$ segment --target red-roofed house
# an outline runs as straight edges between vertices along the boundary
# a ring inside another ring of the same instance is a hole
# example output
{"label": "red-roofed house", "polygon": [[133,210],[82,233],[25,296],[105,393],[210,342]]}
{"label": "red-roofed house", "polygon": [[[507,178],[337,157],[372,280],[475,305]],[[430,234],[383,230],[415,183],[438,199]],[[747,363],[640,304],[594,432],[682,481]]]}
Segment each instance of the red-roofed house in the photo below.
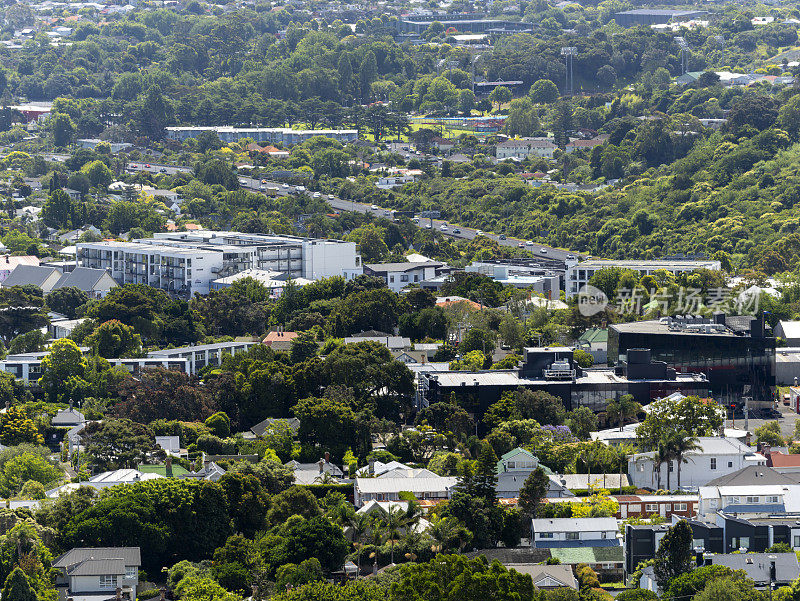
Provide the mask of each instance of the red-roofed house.
{"label": "red-roofed house", "polygon": [[772,451],[769,445],[763,445],[762,449],[762,453],[767,459],[767,466],[771,467],[781,473],[795,473],[800,472],[800,454],[787,454],[777,451]]}
{"label": "red-roofed house", "polygon": [[262,343],[277,351],[290,351],[292,341],[298,337],[299,333],[290,331],[275,331],[267,334]]}

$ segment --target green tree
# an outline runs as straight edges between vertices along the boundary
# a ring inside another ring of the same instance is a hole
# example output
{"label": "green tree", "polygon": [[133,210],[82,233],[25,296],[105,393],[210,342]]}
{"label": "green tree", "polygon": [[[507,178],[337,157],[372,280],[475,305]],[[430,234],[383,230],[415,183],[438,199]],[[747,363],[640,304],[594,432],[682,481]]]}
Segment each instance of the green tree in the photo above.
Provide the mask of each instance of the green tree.
{"label": "green tree", "polygon": [[571,431],[576,437],[582,440],[588,440],[590,432],[597,430],[598,423],[597,415],[589,407],[581,406],[568,413],[567,421]]}
{"label": "green tree", "polygon": [[290,517],[294,515],[298,515],[306,519],[322,515],[322,512],[316,499],[307,488],[302,488],[295,485],[273,497],[271,501],[271,505],[267,517],[267,522],[272,525],[279,525],[283,523]]}
{"label": "green tree", "polygon": [[42,209],[41,217],[45,224],[51,227],[58,228],[67,228],[73,225],[76,218],[76,210],[72,201],[65,191],[59,188],[51,192]]}
{"label": "green tree", "polygon": [[776,447],[783,446],[785,445],[785,441],[781,433],[780,424],[776,421],[770,421],[755,429],[756,439],[756,443],[766,443]]}
{"label": "green tree", "polygon": [[179,582],[175,590],[175,594],[183,601],[239,601],[239,597],[236,595],[227,591],[219,584],[211,578],[206,577],[188,576]]}
{"label": "green tree", "polygon": [[67,147],[72,143],[75,133],[75,126],[70,116],[62,113],[54,113],[51,117],[49,122],[53,137],[55,147]]}
{"label": "green tree", "polygon": [[683,463],[688,463],[688,459],[684,456],[693,451],[701,450],[697,437],[690,436],[686,430],[679,430],[681,431],[670,433],[667,444],[677,462],[677,485],[680,490],[681,483],[681,467]]}
{"label": "green tree", "polygon": [[73,340],[64,338],[57,340],[51,345],[49,354],[43,358],[41,364],[42,374],[37,383],[48,396],[50,402],[55,402],[60,399],[73,398],[76,392],[87,384],[84,379],[85,374],[89,363]]}
{"label": "green tree", "polygon": [[35,482],[43,485],[51,483],[63,476],[63,471],[49,463],[38,454],[26,453],[16,456],[4,464],[0,473],[0,493],[6,498],[13,496],[20,492],[23,486],[29,482]]}
{"label": "green tree", "polygon": [[546,104],[558,101],[559,93],[557,86],[550,79],[538,79],[532,86],[529,92],[529,96],[534,103],[539,104]]}
{"label": "green tree", "polygon": [[44,301],[41,289],[29,285],[25,286],[14,286],[0,288],[0,334],[6,343],[21,334],[46,326],[50,322],[44,310]]}
{"label": "green tree", "polygon": [[550,482],[542,467],[537,467],[526,479],[521,488],[519,494],[518,505],[523,514],[534,517],[537,515],[542,499],[546,497]]}
{"label": "green tree", "polygon": [[61,314],[70,319],[74,319],[78,317],[78,308],[87,303],[89,299],[87,294],[82,290],[76,287],[63,287],[49,293],[45,299],[48,308],[53,311]]}
{"label": "green tree", "polygon": [[12,446],[27,443],[40,445],[44,443],[44,439],[37,429],[34,423],[18,405],[13,405],[0,415],[0,441],[3,445]]}
{"label": "green tree", "polygon": [[138,464],[144,461],[149,453],[155,450],[155,439],[153,433],[147,426],[125,419],[107,419],[101,422],[89,422],[84,431],[85,448],[91,464],[101,471],[123,468],[136,468]]}
{"label": "green tree", "polygon": [[489,100],[497,104],[497,111],[499,112],[501,108],[501,105],[507,103],[513,99],[513,95],[510,89],[504,86],[498,86],[493,89],[489,96]]}
{"label": "green tree", "polygon": [[159,140],[163,138],[165,134],[165,128],[174,119],[174,110],[171,104],[165,97],[159,87],[154,85],[149,88],[136,113],[136,124],[141,134],[153,140]]}
{"label": "green tree", "polygon": [[25,572],[19,567],[15,567],[6,580],[2,592],[2,601],[37,601],[37,596],[35,592],[31,587]]}
{"label": "green tree", "polygon": [[606,410],[607,415],[610,422],[617,422],[620,433],[623,429],[624,423],[628,419],[636,416],[641,409],[641,405],[635,401],[633,395],[627,394],[611,400],[608,404]]}
{"label": "green tree", "polygon": [[221,438],[226,438],[230,436],[231,432],[231,420],[225,412],[220,411],[211,415],[205,420],[204,425],[210,430],[212,434]]}
{"label": "green tree", "polygon": [[474,494],[486,500],[487,503],[492,504],[496,503],[497,467],[498,459],[493,449],[488,443],[484,442],[481,446],[473,479],[473,488]]}
{"label": "green tree", "polygon": [[692,560],[692,528],[686,520],[681,520],[671,527],[662,539],[656,552],[654,567],[655,577],[658,585],[662,590],[666,590],[670,582],[675,578],[690,571]]}
{"label": "green tree", "polygon": [[134,357],[140,355],[142,348],[142,343],[140,335],[136,333],[134,329],[118,320],[109,320],[99,325],[90,336],[85,339],[85,343],[93,347],[98,355],[105,358]]}
{"label": "green tree", "polygon": [[112,181],[113,177],[113,173],[103,161],[96,160],[86,164],[81,168],[81,172],[88,177],[93,187],[106,189]]}
{"label": "green tree", "polygon": [[594,362],[592,355],[586,351],[582,349],[574,349],[573,356],[574,360],[579,366],[583,368],[587,368],[592,366]]}
{"label": "green tree", "polygon": [[375,54],[372,50],[368,50],[364,55],[359,70],[361,97],[363,102],[369,99],[369,94],[372,82],[376,79],[378,74],[377,61]]}

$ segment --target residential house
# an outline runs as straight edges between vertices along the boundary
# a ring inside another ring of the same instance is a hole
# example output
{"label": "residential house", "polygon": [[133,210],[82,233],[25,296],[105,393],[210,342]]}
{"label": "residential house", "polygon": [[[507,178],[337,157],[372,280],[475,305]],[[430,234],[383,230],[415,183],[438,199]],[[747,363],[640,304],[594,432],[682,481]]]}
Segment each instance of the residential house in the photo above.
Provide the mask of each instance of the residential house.
{"label": "residential house", "polygon": [[608,332],[608,328],[589,328],[581,334],[576,343],[576,347],[589,353],[592,357],[595,364],[606,364],[607,360]]}
{"label": "residential house", "polygon": [[[716,478],[736,472],[747,466],[766,466],[766,458],[738,440],[720,437],[699,437],[697,440],[698,450],[691,451],[684,455],[685,463],[681,465],[681,486],[687,489],[693,489],[706,485]],[[659,484],[666,484],[667,475],[669,471],[672,486],[677,485],[677,461],[671,461],[655,465],[655,452],[647,452],[631,455],[628,459],[628,472],[634,485],[640,488],[657,488]]]}
{"label": "residential house", "polygon": [[63,192],[65,192],[70,199],[71,200],[76,202],[81,199],[81,193],[80,191],[68,188],[62,188]]}
{"label": "residential house", "polygon": [[322,458],[315,463],[300,463],[295,460],[290,461],[284,465],[293,470],[296,484],[301,485],[317,484],[332,480],[338,483],[340,478],[344,477],[344,473],[340,467],[330,462],[330,454],[326,452],[324,458]]}
{"label": "residential house", "polygon": [[531,526],[531,546],[537,548],[580,547],[608,547],[621,546],[616,518],[610,517],[603,517],[599,518],[533,518]]}
{"label": "residential house", "polygon": [[63,273],[51,290],[53,291],[66,287],[74,287],[86,293],[91,299],[99,299],[105,297],[110,290],[118,286],[117,283],[106,270],[81,267],[77,267],[68,273]]}
{"label": "residential house", "polygon": [[764,445],[761,452],[767,459],[767,466],[783,474],[790,474],[800,476],[800,455],[796,454],[791,454],[780,452],[776,450],[772,450],[769,445]]}
{"label": "residential house", "polygon": [[24,255],[26,256],[14,256],[6,255],[0,258],[0,284],[2,284],[16,267],[20,265],[39,266],[40,262],[39,257]]}
{"label": "residential house", "polygon": [[433,278],[436,274],[437,269],[441,268],[445,264],[435,261],[428,261],[424,262],[410,262],[375,264],[364,264],[364,274],[383,278],[386,282],[389,289],[395,292],[399,292],[408,286],[415,283],[418,284],[425,280]]}
{"label": "residential house", "polygon": [[[744,554],[733,553],[729,554],[703,554],[699,566],[717,565],[727,567],[734,571],[743,571],[748,579],[753,580],[757,588],[787,586],[800,576],[800,566],[796,553],[750,553]],[[640,588],[659,593],[653,566],[648,566],[643,570],[641,579],[639,583]]]}
{"label": "residential house", "polygon": [[354,485],[354,505],[359,508],[370,501],[374,500],[381,501],[399,501],[401,492],[411,492],[417,499],[422,500],[438,501],[449,499],[458,481],[457,477],[436,477],[385,477],[381,478],[369,477],[356,477]]}
{"label": "residential house", "polygon": [[620,519],[639,517],[644,518],[655,515],[670,519],[673,515],[683,518],[690,518],[696,516],[698,512],[699,499],[698,495],[612,495],[619,505],[619,510],[615,516]]}
{"label": "residential house", "polygon": [[[356,511],[357,514],[370,515],[377,517],[386,516],[392,511],[400,510],[404,513],[408,511],[409,501],[379,501],[373,500],[368,502]],[[420,533],[424,532],[430,527],[430,521],[421,518],[413,524],[413,532]],[[351,533],[349,527],[345,529],[345,536],[351,539]],[[406,528],[405,525],[401,530],[401,534],[405,534]]]}
{"label": "residential house", "polygon": [[699,512],[701,516],[715,514],[719,512],[737,515],[746,514],[768,514],[800,513],[800,483],[798,483],[798,474],[783,474],[767,466],[750,466],[734,473],[713,480],[699,488],[700,501]]}
{"label": "residential house", "polygon": [[290,352],[292,343],[299,335],[299,332],[288,331],[284,331],[280,327],[278,331],[270,332],[267,335],[263,340],[263,344],[270,347],[276,351]]}
{"label": "residential house", "polygon": [[497,483],[495,488],[498,498],[518,498],[521,489],[525,481],[532,472],[536,470],[539,465],[538,458],[523,448],[518,447],[502,455],[497,463]]}
{"label": "residential house", "polygon": [[70,598],[83,601],[103,601],[114,597],[119,589],[123,600],[135,601],[141,563],[140,547],[94,547],[92,548],[74,548],[55,559],[52,565],[57,572],[56,587],[60,592],[60,598]]}
{"label": "residential house", "polygon": [[111,471],[103,472],[90,477],[88,480],[77,483],[69,483],[45,492],[48,498],[57,498],[61,495],[73,491],[82,486],[88,486],[99,490],[105,488],[122,484],[132,484],[147,480],[156,479],[163,477],[157,474],[149,473],[144,473],[138,470],[125,468]]}
{"label": "residential house", "polygon": [[509,139],[496,145],[496,159],[501,160],[506,159],[523,160],[532,155],[544,158],[552,158],[557,147],[552,141],[546,138],[523,138],[519,139]]}
{"label": "residential house", "polygon": [[41,289],[45,294],[50,292],[56,284],[62,275],[60,271],[53,267],[44,267],[36,265],[20,264],[6,277],[2,283],[2,287],[32,285]]}
{"label": "residential house", "polygon": [[205,367],[210,366],[219,366],[226,355],[233,355],[245,353],[258,344],[257,342],[243,340],[208,344],[196,345],[151,351],[147,354],[147,358],[165,361],[184,360],[188,362],[188,373],[195,374]]}
{"label": "residential house", "polygon": [[213,461],[205,462],[201,469],[195,472],[191,472],[180,477],[184,479],[207,480],[215,483],[228,472]]}
{"label": "residential house", "polygon": [[51,425],[55,427],[64,427],[71,428],[78,425],[86,423],[86,417],[79,411],[73,408],[57,410],[56,415],[51,418]]}
{"label": "residential house", "polygon": [[380,177],[375,184],[378,189],[389,189],[411,183],[415,181],[415,177],[410,174],[404,174],[398,173],[394,175]]}
{"label": "residential house", "polygon": [[503,564],[509,570],[513,569],[519,573],[530,575],[536,588],[540,590],[552,590],[562,588],[569,588],[575,590],[579,588],[577,580],[570,565],[523,564],[507,563]]}
{"label": "residential house", "polygon": [[607,134],[590,139],[574,139],[567,143],[565,147],[565,153],[572,153],[581,150],[591,150],[598,146],[603,145],[608,139]]}
{"label": "residential house", "polygon": [[80,318],[78,319],[57,319],[51,320],[47,327],[48,334],[52,340],[56,340],[69,337],[77,326],[86,320],[86,318]]}
{"label": "residential house", "polygon": [[155,436],[155,443],[168,454],[175,455],[180,454],[181,450],[180,443],[180,436]]}
{"label": "residential house", "polygon": [[455,148],[456,144],[456,140],[452,139],[447,139],[439,137],[432,138],[433,145],[440,151],[445,152],[450,152]]}

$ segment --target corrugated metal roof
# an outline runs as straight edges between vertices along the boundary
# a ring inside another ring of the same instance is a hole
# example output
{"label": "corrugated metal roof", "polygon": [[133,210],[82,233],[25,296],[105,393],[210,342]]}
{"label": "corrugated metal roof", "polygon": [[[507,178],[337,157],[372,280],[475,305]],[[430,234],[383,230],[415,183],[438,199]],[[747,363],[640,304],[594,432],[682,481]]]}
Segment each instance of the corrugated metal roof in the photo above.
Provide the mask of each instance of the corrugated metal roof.
{"label": "corrugated metal roof", "polygon": [[141,553],[139,547],[90,547],[88,548],[74,548],[57,558],[53,563],[53,567],[66,567],[88,559],[116,559],[121,558],[127,566],[141,566]]}
{"label": "corrugated metal roof", "polygon": [[615,531],[619,528],[615,517],[601,517],[599,518],[546,518],[533,520],[533,530],[538,533],[543,532],[590,532]]}
{"label": "corrugated metal roof", "polygon": [[71,565],[66,568],[67,574],[71,576],[86,576],[112,574],[113,575],[120,575],[125,574],[125,561],[121,558],[115,559],[87,559],[75,564]]}
{"label": "corrugated metal roof", "polygon": [[438,477],[436,478],[356,478],[356,489],[363,494],[376,493],[394,493],[404,491],[415,493],[420,492],[447,491],[456,485],[459,480],[455,477]]}

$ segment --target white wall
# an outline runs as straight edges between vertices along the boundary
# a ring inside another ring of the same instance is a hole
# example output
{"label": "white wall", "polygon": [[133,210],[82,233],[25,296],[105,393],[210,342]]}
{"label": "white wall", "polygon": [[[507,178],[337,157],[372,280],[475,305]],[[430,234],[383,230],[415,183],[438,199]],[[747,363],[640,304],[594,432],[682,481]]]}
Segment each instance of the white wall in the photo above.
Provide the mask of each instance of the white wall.
{"label": "white wall", "polygon": [[[681,488],[695,488],[706,485],[711,480],[736,472],[750,465],[765,465],[765,461],[759,460],[745,460],[744,454],[729,454],[725,455],[689,455],[685,457],[688,461],[681,466]],[[658,481],[657,472],[653,472],[653,462],[650,458],[637,461],[629,461],[628,470],[632,484],[638,487],[656,488]],[[661,486],[665,489],[667,485],[668,464],[664,463],[660,466],[661,480]],[[677,488],[677,461],[673,461],[673,470],[670,475],[670,485],[673,489]],[[716,459],[716,469],[711,469],[711,458]]]}

